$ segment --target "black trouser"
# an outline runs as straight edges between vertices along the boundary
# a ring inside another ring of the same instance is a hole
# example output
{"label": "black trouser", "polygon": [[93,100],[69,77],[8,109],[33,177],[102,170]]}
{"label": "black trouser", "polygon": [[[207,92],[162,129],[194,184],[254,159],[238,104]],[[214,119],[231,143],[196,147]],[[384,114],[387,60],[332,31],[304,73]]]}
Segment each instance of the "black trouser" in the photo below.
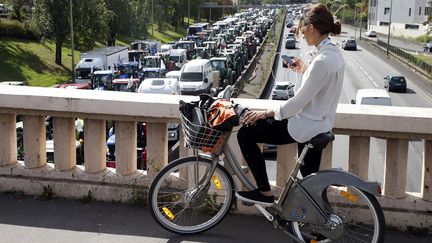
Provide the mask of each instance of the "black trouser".
{"label": "black trouser", "polygon": [[[259,191],[271,191],[266,170],[265,160],[261,151],[257,144],[258,143],[264,143],[278,145],[288,144],[297,142],[289,135],[287,128],[288,120],[279,121],[269,118],[269,119],[257,121],[255,125],[245,126],[241,127],[237,135],[238,140],[241,151],[256,181]],[[319,171],[322,150],[309,149],[304,161],[304,165],[300,169],[302,176],[304,177],[312,173]],[[306,143],[298,143],[298,154],[300,154]]]}

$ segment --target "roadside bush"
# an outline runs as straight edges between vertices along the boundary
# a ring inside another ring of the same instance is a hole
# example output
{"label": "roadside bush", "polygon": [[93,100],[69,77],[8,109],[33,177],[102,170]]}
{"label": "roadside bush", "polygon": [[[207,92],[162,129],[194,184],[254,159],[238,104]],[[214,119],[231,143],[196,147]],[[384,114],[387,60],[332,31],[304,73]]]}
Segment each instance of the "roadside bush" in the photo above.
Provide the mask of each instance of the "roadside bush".
{"label": "roadside bush", "polygon": [[421,42],[426,43],[432,42],[432,36],[430,35],[424,35],[417,37],[416,40]]}
{"label": "roadside bush", "polygon": [[0,23],[0,36],[5,37],[10,37],[22,39],[36,40],[40,40],[41,36],[36,29],[36,28],[27,22],[23,23],[20,22],[15,20],[1,20]]}

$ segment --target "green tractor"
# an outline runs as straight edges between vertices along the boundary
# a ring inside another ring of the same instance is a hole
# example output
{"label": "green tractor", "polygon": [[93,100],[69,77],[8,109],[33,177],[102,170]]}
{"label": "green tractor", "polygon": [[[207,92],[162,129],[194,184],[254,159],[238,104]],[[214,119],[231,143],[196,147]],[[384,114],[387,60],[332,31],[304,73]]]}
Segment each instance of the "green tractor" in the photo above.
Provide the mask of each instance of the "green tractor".
{"label": "green tractor", "polygon": [[211,61],[213,71],[219,71],[220,73],[220,80],[219,84],[218,89],[223,89],[228,85],[230,85],[234,84],[234,75],[232,70],[228,62],[228,58],[226,57],[214,57],[210,59]]}

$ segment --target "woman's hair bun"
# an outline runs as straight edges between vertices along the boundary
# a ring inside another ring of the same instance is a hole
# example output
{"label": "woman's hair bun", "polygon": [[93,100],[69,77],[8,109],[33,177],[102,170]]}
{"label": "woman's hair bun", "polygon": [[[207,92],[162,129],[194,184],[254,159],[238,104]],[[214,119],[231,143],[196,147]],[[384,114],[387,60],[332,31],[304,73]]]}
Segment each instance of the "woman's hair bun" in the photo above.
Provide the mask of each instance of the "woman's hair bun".
{"label": "woman's hair bun", "polygon": [[339,20],[336,20],[338,21],[334,22],[332,33],[335,35],[339,35],[341,32],[341,24]]}

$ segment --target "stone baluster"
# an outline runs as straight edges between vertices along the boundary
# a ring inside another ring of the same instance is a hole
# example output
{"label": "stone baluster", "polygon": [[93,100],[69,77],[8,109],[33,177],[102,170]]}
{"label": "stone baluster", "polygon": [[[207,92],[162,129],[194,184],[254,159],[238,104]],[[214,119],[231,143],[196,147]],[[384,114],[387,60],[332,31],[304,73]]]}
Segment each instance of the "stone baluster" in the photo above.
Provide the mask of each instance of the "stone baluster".
{"label": "stone baluster", "polygon": [[401,198],[405,196],[406,186],[407,169],[408,149],[408,139],[387,139],[386,158],[384,168],[384,195],[389,197],[396,198]]}
{"label": "stone baluster", "polygon": [[0,114],[0,133],[2,136],[2,140],[0,144],[0,166],[4,166],[11,165],[17,163],[17,140],[16,125],[16,121],[15,114]]}
{"label": "stone baluster", "polygon": [[154,177],[168,162],[168,129],[166,123],[147,123],[147,173],[150,177]]}
{"label": "stone baluster", "polygon": [[356,136],[350,136],[349,141],[349,158],[348,171],[352,173],[357,175],[364,180],[368,179],[369,156],[370,146],[370,137]]}
{"label": "stone baluster", "polygon": [[53,119],[54,143],[54,164],[56,169],[61,170],[68,170],[74,168],[76,165],[76,145],[75,122],[74,118],[64,118],[56,117]]}
{"label": "stone baluster", "polygon": [[422,197],[425,201],[426,200],[432,201],[432,140],[425,140],[424,143],[424,151],[423,166],[422,173],[423,171],[422,180],[422,191],[421,189]]}
{"label": "stone baluster", "polygon": [[297,145],[298,144],[294,143],[293,144],[283,145],[278,145],[277,148],[277,158],[276,181],[276,185],[280,187],[284,187],[287,180],[295,165],[297,156]]}
{"label": "stone baluster", "polygon": [[333,146],[333,142],[330,142],[323,151],[322,154],[321,162],[320,166],[320,170],[323,170],[332,168],[332,156]]}
{"label": "stone baluster", "polygon": [[84,119],[84,157],[85,171],[88,173],[94,173],[99,172],[105,170],[106,166],[106,124],[104,120],[88,119]]}
{"label": "stone baluster", "polygon": [[46,138],[45,117],[41,116],[23,115],[23,126],[24,148],[24,156],[25,166],[28,168],[37,168],[41,167],[45,165],[47,161],[46,154]]}
{"label": "stone baluster", "polygon": [[116,146],[116,172],[119,174],[124,176],[134,174],[137,169],[137,123],[128,121],[116,121],[115,126],[116,142],[115,140]]}

